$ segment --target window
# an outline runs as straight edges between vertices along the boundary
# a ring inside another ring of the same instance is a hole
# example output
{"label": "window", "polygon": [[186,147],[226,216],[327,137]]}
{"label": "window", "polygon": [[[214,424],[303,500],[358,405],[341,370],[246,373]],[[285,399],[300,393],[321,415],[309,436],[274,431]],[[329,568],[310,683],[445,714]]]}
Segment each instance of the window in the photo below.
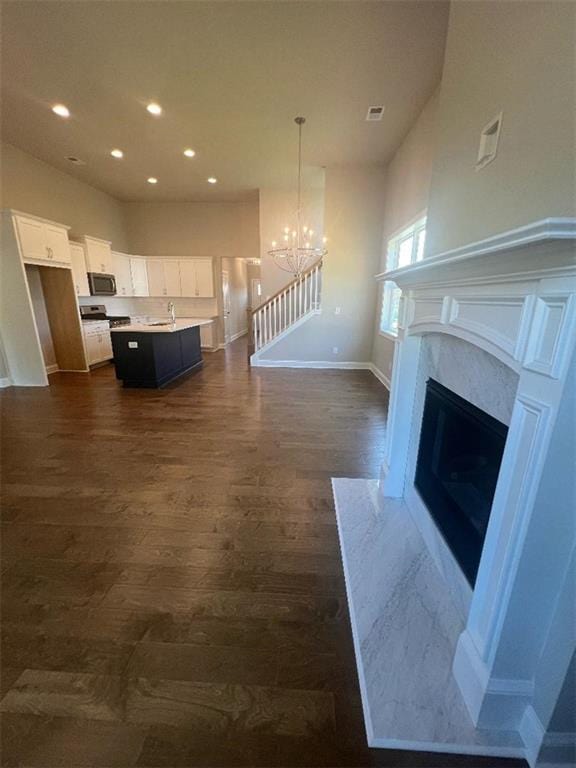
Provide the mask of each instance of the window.
{"label": "window", "polygon": [[[391,271],[395,269],[405,267],[423,258],[426,229],[426,217],[422,217],[409,227],[403,230],[388,241],[386,264],[386,271]],[[397,336],[401,291],[393,281],[385,281],[383,285],[380,324],[380,333]]]}

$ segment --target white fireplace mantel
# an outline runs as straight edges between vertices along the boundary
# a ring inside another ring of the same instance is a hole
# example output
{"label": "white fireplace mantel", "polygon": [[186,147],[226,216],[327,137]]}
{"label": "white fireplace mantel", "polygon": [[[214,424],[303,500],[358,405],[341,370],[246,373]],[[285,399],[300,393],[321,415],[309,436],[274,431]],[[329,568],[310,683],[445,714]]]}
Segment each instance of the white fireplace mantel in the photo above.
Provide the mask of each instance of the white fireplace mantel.
{"label": "white fireplace mantel", "polygon": [[[518,388],[476,584],[472,593],[466,627],[459,640],[452,668],[473,722],[483,728],[529,729],[534,721],[532,699],[540,649],[537,643],[522,655],[514,654],[516,606],[525,597],[535,621],[547,621],[556,597],[561,564],[550,563],[551,576],[535,587],[526,585],[526,573],[547,571],[530,541],[531,532],[537,526],[539,517],[571,503],[568,490],[559,483],[558,496],[544,509],[538,493],[551,469],[546,462],[555,440],[558,417],[566,391],[569,366],[574,354],[576,333],[576,219],[547,219],[377,276],[378,281],[391,280],[403,289],[398,338],[395,350],[385,461],[380,482],[380,498],[403,498],[409,506],[414,496],[413,478],[410,474],[409,447],[420,428],[413,415],[421,344],[425,334],[438,333],[453,335],[495,356],[519,375]],[[551,552],[552,543],[543,540],[541,553]],[[565,531],[565,535],[575,537],[574,529]]]}

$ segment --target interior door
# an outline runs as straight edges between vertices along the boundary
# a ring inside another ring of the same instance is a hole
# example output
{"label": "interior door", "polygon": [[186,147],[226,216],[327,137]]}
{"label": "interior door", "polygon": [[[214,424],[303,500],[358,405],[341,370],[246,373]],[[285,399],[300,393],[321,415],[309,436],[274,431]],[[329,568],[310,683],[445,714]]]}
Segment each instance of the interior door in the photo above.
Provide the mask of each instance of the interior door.
{"label": "interior door", "polygon": [[228,271],[223,270],[222,273],[223,308],[224,324],[224,331],[225,343],[229,343],[231,339],[231,305],[229,281],[229,276]]}

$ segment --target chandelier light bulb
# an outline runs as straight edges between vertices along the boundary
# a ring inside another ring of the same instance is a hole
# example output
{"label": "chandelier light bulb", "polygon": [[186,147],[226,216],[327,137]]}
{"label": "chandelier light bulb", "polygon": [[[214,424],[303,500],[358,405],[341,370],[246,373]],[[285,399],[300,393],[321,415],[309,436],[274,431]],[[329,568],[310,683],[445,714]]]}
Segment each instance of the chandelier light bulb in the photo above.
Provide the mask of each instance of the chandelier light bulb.
{"label": "chandelier light bulb", "polygon": [[272,248],[275,248],[277,244],[276,241],[272,241],[271,246],[272,244]]}

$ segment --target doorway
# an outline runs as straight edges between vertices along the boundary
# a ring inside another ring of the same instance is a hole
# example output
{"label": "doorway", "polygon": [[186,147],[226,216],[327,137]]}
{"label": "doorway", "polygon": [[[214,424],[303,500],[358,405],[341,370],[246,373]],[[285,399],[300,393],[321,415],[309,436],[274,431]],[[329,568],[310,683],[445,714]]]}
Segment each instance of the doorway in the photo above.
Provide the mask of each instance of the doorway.
{"label": "doorway", "polygon": [[227,270],[222,270],[222,282],[223,304],[224,336],[224,341],[227,345],[231,340],[231,304],[230,291],[229,274]]}

